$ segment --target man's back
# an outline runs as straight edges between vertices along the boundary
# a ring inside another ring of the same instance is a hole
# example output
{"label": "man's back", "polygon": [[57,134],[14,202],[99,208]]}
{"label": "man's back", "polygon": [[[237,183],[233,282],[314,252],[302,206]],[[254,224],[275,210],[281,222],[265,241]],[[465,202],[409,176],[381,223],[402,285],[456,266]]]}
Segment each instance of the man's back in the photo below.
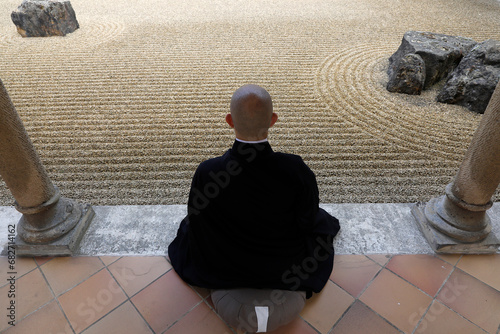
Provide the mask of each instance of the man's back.
{"label": "man's back", "polygon": [[233,148],[220,157],[205,161],[199,167],[194,176],[188,205],[189,229],[189,259],[200,274],[199,281],[195,283],[217,287],[241,286],[275,288],[284,286],[280,281],[284,272],[302,259],[306,253],[307,240],[312,237],[315,217],[318,209],[318,192],[314,175],[299,156],[273,152],[268,143],[256,144],[247,144],[236,141]]}

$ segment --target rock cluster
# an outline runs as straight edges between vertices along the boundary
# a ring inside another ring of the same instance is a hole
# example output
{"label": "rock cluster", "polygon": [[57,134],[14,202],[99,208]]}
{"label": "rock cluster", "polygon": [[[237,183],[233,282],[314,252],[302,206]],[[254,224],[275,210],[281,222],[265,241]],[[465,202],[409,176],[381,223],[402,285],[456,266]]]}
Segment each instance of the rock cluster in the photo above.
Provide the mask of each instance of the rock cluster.
{"label": "rock cluster", "polygon": [[389,59],[387,91],[416,95],[420,94],[422,90],[430,87],[446,77],[446,83],[438,95],[438,101],[448,103],[462,105],[475,112],[483,113],[496,85],[500,79],[500,42],[491,40],[480,43],[468,38],[426,32],[408,31],[404,36],[400,47]]}
{"label": "rock cluster", "polygon": [[437,100],[442,102],[461,105],[466,107],[470,110],[480,113],[484,113],[493,92],[500,79],[500,41],[488,40],[477,45],[464,57],[458,66],[447,79],[446,83],[438,95]]}
{"label": "rock cluster", "polygon": [[36,37],[59,36],[63,36],[74,31],[79,28],[75,13],[71,5],[70,1],[64,0],[23,0],[22,4],[18,7],[17,11],[12,12],[11,17],[20,35],[24,37]]}

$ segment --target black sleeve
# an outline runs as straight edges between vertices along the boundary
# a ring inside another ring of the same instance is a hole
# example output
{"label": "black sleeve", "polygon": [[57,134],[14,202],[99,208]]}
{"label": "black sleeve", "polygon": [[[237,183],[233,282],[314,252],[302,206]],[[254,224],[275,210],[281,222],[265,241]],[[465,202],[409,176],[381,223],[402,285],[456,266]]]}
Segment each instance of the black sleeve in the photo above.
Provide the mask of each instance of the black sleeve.
{"label": "black sleeve", "polygon": [[340,227],[338,219],[332,216],[327,212],[319,207],[319,192],[315,175],[314,172],[301,160],[303,167],[303,172],[301,172],[303,188],[302,195],[297,205],[299,218],[299,223],[301,227],[315,234],[320,234],[329,235],[334,237],[340,229]]}
{"label": "black sleeve", "polygon": [[197,168],[192,179],[188,200],[188,207],[187,209],[188,213],[188,217],[196,216],[204,209],[208,206],[209,202],[207,198],[203,193],[203,189],[204,185],[203,180],[203,172],[206,168],[205,163],[201,163]]}
{"label": "black sleeve", "polygon": [[295,204],[297,221],[301,229],[305,230],[307,232],[311,232],[314,230],[316,217],[319,209],[319,190],[318,190],[316,178],[313,172],[303,161],[299,156],[300,161],[298,175],[300,188],[299,189],[299,195]]}

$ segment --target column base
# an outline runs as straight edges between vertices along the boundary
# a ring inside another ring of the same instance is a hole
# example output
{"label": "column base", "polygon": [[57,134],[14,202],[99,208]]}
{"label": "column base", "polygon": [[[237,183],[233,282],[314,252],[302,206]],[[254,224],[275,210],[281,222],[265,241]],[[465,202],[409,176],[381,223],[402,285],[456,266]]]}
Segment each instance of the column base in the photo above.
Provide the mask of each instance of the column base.
{"label": "column base", "polygon": [[79,245],[95,214],[95,213],[90,204],[84,204],[81,209],[82,213],[81,217],[77,224],[67,233],[61,237],[46,244],[33,244],[27,243],[21,239],[19,235],[16,236],[16,256],[72,256],[75,250]]}
{"label": "column base", "polygon": [[437,253],[448,254],[493,254],[498,252],[500,245],[500,241],[491,231],[486,238],[479,242],[470,243],[462,242],[456,239],[450,237],[436,230],[428,220],[425,213],[426,203],[417,203],[412,208],[412,213],[415,218],[418,228],[424,235],[432,249]]}

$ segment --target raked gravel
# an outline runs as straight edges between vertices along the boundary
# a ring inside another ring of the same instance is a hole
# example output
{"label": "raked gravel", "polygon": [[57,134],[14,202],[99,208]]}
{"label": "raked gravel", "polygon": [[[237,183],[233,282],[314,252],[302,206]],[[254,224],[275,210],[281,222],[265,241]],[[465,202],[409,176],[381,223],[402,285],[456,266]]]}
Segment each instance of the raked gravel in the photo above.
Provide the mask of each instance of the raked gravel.
{"label": "raked gravel", "polygon": [[[102,205],[185,204],[194,168],[203,160],[223,153],[233,142],[233,133],[224,121],[232,92],[244,83],[260,84],[271,92],[279,118],[269,137],[275,150],[300,154],[316,174],[323,203],[404,202],[426,201],[442,193],[455,174],[481,117],[463,108],[434,102],[436,88],[416,97],[388,93],[385,89],[387,59],[397,48],[405,31],[416,30],[464,36],[480,41],[490,38],[500,40],[500,3],[495,0],[253,0],[196,0],[190,1],[148,0],[133,1],[71,0],[81,29],[65,37],[21,38],[9,16],[21,0],[1,0],[0,5],[0,74],[34,144],[52,179],[65,196]],[[5,185],[0,183],[0,205],[11,205],[14,201]]]}

